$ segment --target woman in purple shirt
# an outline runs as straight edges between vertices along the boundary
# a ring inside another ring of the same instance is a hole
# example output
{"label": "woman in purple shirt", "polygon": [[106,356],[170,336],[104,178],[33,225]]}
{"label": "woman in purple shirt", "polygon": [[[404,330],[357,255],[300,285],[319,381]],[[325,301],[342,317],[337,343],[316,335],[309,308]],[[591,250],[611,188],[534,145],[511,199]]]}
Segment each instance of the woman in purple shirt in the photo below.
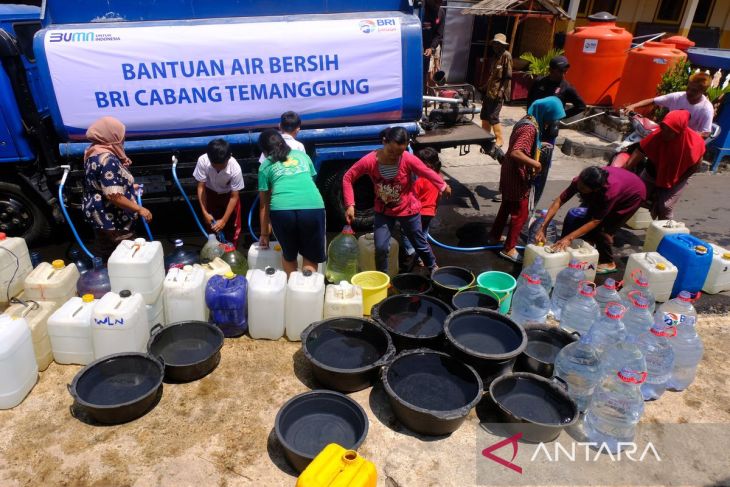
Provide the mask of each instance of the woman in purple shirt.
{"label": "woman in purple shirt", "polygon": [[576,224],[574,228],[564,228],[562,238],[552,246],[555,251],[563,250],[570,245],[573,240],[581,237],[595,245],[599,253],[598,274],[607,274],[618,270],[614,261],[612,244],[615,232],[627,221],[642,204],[646,198],[646,186],[638,176],[624,168],[591,166],[583,170],[551,205],[544,222],[536,237],[537,242],[544,242],[546,228],[561,207],[575,195],[579,194],[581,205],[587,209],[584,219]]}

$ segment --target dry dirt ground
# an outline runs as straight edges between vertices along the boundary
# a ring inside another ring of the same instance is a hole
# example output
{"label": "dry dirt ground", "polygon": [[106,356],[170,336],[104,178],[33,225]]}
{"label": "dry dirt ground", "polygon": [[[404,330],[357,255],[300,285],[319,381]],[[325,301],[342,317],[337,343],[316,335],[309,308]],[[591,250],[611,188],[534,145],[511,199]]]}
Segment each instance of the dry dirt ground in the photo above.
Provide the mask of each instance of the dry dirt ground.
{"label": "dry dirt ground", "polygon": [[[166,486],[293,486],[296,473],[287,465],[272,429],[277,411],[288,398],[315,386],[299,343],[260,341],[244,338],[226,340],[220,366],[207,378],[188,384],[165,384],[161,400],[151,412],[134,422],[117,426],[91,426],[70,415],[72,400],[65,388],[80,367],[52,364],[23,403],[13,410],[0,411],[0,485],[6,487],[19,485]],[[476,433],[480,422],[473,411],[458,432],[440,439],[420,437],[399,425],[390,409],[383,388],[378,386],[351,395],[366,409],[370,422],[370,432],[359,452],[377,465],[379,486],[464,486],[475,485]],[[730,316],[703,316],[697,325],[707,349],[695,383],[683,393],[667,393],[658,401],[647,404],[644,422],[707,422],[730,423],[730,350]]]}

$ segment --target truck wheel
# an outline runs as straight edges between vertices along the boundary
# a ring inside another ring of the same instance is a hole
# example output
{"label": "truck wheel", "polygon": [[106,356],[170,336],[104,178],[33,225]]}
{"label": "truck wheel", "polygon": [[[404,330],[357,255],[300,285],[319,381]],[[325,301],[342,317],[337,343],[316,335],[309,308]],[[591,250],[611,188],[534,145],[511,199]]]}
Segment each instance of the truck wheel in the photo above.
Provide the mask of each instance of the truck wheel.
{"label": "truck wheel", "polygon": [[[322,193],[323,193],[328,211],[328,220],[331,224],[335,224],[338,231],[345,223],[344,217],[345,209],[343,198],[342,185],[342,178],[349,167],[344,167],[329,174],[324,180],[321,186]],[[367,231],[371,232],[373,228],[374,210],[374,191],[372,182],[369,176],[363,176],[354,183],[356,210],[356,215],[352,226],[357,231]]]}
{"label": "truck wheel", "polygon": [[10,183],[0,182],[0,231],[12,236],[23,237],[30,246],[36,240],[48,238],[52,230],[49,220],[41,208],[31,199],[26,196],[20,186]]}

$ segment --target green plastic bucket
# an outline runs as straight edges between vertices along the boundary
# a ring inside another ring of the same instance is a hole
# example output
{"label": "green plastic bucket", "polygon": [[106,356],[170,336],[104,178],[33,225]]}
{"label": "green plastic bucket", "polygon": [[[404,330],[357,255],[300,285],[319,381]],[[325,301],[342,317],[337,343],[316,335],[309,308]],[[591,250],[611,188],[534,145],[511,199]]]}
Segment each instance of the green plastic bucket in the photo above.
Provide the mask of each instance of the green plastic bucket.
{"label": "green plastic bucket", "polygon": [[517,283],[514,277],[507,273],[496,271],[489,271],[480,274],[477,278],[477,284],[480,292],[493,296],[499,301],[499,312],[505,316],[510,310],[513,292]]}

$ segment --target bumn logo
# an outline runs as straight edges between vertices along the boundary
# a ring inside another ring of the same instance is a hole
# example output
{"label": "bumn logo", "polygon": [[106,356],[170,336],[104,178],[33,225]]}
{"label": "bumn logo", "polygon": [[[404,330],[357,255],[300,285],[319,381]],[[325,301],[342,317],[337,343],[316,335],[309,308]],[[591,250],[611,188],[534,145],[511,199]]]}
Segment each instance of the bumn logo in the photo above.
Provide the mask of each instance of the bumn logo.
{"label": "bumn logo", "polygon": [[[512,462],[514,461],[518,452],[518,443],[523,435],[521,432],[496,443],[486,448],[481,452],[483,456],[495,462],[520,474],[524,473],[523,472],[522,468]],[[513,453],[512,457],[509,461],[495,455],[492,452],[512,443]]]}
{"label": "bumn logo", "polygon": [[59,32],[50,33],[49,42],[89,42],[94,41],[94,32],[67,32],[63,33]]}

